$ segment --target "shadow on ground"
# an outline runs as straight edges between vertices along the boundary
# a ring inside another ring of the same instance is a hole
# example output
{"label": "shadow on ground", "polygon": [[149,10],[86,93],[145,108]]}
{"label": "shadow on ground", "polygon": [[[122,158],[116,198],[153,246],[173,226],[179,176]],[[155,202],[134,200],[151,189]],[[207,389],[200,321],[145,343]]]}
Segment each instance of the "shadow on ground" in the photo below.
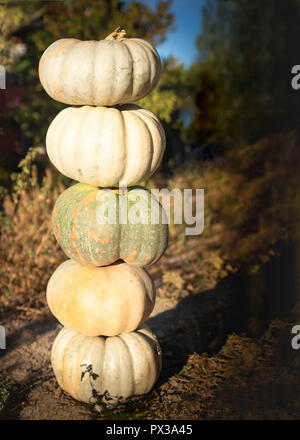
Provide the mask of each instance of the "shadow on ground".
{"label": "shadow on ground", "polygon": [[[252,337],[259,337],[268,327],[270,321],[276,318],[296,323],[298,316],[291,312],[299,299],[299,282],[295,265],[297,248],[291,245],[282,247],[280,256],[267,263],[256,274],[247,275],[245,268],[241,268],[238,272],[223,279],[212,289],[198,292],[179,301],[177,305],[148,319],[147,323],[158,337],[163,351],[163,370],[158,382],[151,393],[128,402],[122,408],[122,414],[144,414],[143,409],[151,407],[152,398],[158,395],[161,389],[185,367],[191,354],[207,352],[211,356],[221,348],[232,333],[243,334]],[[36,419],[40,418],[51,419],[63,418],[76,419],[92,419],[100,417],[90,406],[75,401],[59,389],[50,366],[50,352],[53,341],[59,329],[55,320],[29,322],[24,320],[10,329],[7,341],[7,350],[1,352],[0,376],[1,388],[8,389],[9,395],[0,414],[0,419]],[[114,412],[100,416],[106,418],[114,418]],[[192,396],[186,395],[187,401]],[[115,416],[120,418],[120,412]]]}
{"label": "shadow on ground", "polygon": [[[221,280],[214,289],[207,290],[187,297],[181,300],[174,309],[168,310],[151,318],[146,322],[157,335],[163,334],[162,347],[166,355],[164,371],[161,380],[175,374],[184,366],[189,355],[195,352],[200,353],[205,352],[212,354],[219,350],[225,343],[228,336],[233,333],[242,334],[252,337],[260,337],[268,327],[271,321],[275,319],[297,323],[300,319],[296,306],[300,304],[300,281],[295,263],[296,245],[281,245],[281,255],[264,264],[262,268],[254,274],[248,275],[246,268],[242,268],[237,272]],[[173,355],[176,360],[172,361]]]}

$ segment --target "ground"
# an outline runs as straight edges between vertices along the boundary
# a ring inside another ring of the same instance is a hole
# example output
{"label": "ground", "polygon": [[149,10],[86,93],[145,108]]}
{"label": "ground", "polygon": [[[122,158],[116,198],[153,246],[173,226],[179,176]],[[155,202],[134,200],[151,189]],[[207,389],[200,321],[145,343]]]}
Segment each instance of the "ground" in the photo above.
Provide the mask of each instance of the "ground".
{"label": "ground", "polygon": [[[299,381],[300,365],[299,352],[291,348],[291,329],[294,324],[283,317],[271,319],[264,323],[256,336],[249,335],[245,309],[236,306],[246,300],[245,292],[241,291],[243,284],[238,273],[227,275],[213,242],[203,240],[203,249],[198,249],[199,243],[191,241],[182,251],[171,248],[161,262],[149,269],[157,288],[157,299],[155,307],[147,323],[157,336],[163,350],[163,366],[161,375],[153,390],[147,395],[136,398],[117,408],[99,413],[91,406],[74,400],[59,388],[50,365],[50,352],[53,341],[61,326],[50,313],[47,307],[25,307],[17,313],[9,308],[1,321],[7,331],[7,350],[0,350],[0,419],[43,419],[106,419],[110,420],[135,419],[296,419],[300,417]],[[206,251],[203,267],[198,257]]]}

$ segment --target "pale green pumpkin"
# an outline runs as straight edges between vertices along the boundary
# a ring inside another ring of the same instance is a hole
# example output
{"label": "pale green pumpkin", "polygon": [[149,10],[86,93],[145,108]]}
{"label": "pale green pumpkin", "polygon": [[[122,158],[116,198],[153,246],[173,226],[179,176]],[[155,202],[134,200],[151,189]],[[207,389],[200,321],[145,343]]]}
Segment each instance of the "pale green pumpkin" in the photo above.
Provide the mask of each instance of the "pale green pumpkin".
{"label": "pale green pumpkin", "polygon": [[[57,200],[52,215],[52,223],[54,232],[58,242],[68,257],[83,264],[102,266],[111,264],[121,258],[128,263],[142,266],[154,263],[163,255],[168,243],[168,228],[163,208],[151,192],[142,187],[131,187],[124,194],[117,190],[100,189],[89,185],[79,183],[69,188],[62,193]],[[108,217],[111,223],[105,222]],[[157,224],[150,224],[155,220]]]}
{"label": "pale green pumpkin", "polygon": [[162,352],[156,337],[147,326],[143,325],[131,333],[123,333],[117,336],[109,337],[88,337],[64,327],[58,334],[54,342],[51,353],[51,362],[58,384],[75,399],[92,404],[98,404],[100,409],[104,407],[112,408],[134,396],[141,395],[149,392],[157,380],[162,366]]}

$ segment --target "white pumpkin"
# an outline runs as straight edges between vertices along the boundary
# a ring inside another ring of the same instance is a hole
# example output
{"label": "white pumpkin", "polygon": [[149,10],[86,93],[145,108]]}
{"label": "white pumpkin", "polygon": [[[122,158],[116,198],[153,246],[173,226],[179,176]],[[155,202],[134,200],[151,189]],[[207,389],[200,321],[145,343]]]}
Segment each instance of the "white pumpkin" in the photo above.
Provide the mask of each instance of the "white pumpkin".
{"label": "white pumpkin", "polygon": [[60,172],[66,176],[83,183],[101,187],[108,187],[117,186],[121,182],[131,186],[151,176],[160,165],[166,144],[164,129],[156,116],[152,112],[131,104],[114,107],[94,107],[88,106],[67,108],[61,111],[52,122],[48,130],[46,138],[47,152],[52,163]]}
{"label": "white pumpkin", "polygon": [[48,47],[41,57],[39,65],[39,75],[41,83],[45,90],[52,98],[66,104],[81,105],[111,106],[117,104],[134,102],[149,94],[157,84],[160,76],[161,68],[160,58],[154,47],[148,42],[142,39],[134,38],[129,39],[123,38],[124,32],[115,32],[104,40],[96,41],[83,41],[76,39],[64,38],[56,41]]}
{"label": "white pumpkin", "polygon": [[51,359],[52,366],[59,386],[77,400],[103,407],[113,407],[132,396],[141,395],[149,392],[157,380],[161,370],[162,360],[161,348],[155,336],[147,326],[143,325],[136,331],[112,337],[87,337],[66,328],[61,330],[55,340],[52,348]]}

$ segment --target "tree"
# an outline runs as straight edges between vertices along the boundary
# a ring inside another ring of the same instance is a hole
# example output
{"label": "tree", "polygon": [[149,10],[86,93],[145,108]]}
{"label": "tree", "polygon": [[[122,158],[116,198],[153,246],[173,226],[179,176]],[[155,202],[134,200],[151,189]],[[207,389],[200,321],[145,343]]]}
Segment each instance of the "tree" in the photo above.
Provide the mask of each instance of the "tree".
{"label": "tree", "polygon": [[300,61],[295,45],[300,37],[300,0],[266,0],[262,2],[258,0],[209,0],[203,10],[202,31],[198,38],[199,59],[192,68],[198,73],[199,83],[195,99],[196,113],[188,131],[188,135],[202,143],[217,143],[228,147],[245,145],[255,142],[265,135],[271,134],[275,131],[291,129],[298,124],[300,114],[299,95],[291,86],[291,68]]}
{"label": "tree", "polygon": [[[54,101],[44,92],[38,78],[38,63],[43,52],[54,40],[65,37],[75,37],[81,39],[103,39],[119,25],[126,29],[128,38],[135,36],[146,39],[155,44],[164,41],[167,32],[172,29],[174,18],[170,10],[171,0],[159,0],[154,11],[142,2],[134,1],[127,3],[116,0],[91,0],[87,2],[83,0],[71,0],[67,2],[24,2],[19,6],[15,6],[16,2],[5,1],[6,13],[11,16],[15,14],[20,15],[13,32],[7,32],[3,35],[4,43],[13,45],[15,36],[20,36],[27,49],[25,54],[12,61],[10,70],[27,88],[26,96],[19,108],[10,115],[10,119],[18,123],[24,135],[31,140],[32,145],[44,143],[46,131],[51,121],[64,105]],[[25,15],[34,18],[28,23],[25,19]]]}
{"label": "tree", "polygon": [[15,42],[13,36],[14,31],[24,24],[30,22],[32,18],[34,10],[33,5],[28,5],[28,7],[24,9],[17,5],[15,1],[11,0],[6,0],[0,7],[0,64],[6,68],[6,71],[10,71],[11,66],[14,60],[19,55],[14,51],[15,46]]}
{"label": "tree", "polygon": [[195,90],[194,83],[189,81],[189,77],[182,63],[172,57],[163,61],[162,66],[162,74],[158,86],[153,90],[151,94],[138,101],[137,104],[144,108],[148,109],[158,116],[162,122],[166,133],[166,139],[167,143],[163,163],[165,170],[169,171],[185,159],[185,153],[184,149],[185,145],[184,129],[182,112],[184,108],[191,104],[191,98]]}

